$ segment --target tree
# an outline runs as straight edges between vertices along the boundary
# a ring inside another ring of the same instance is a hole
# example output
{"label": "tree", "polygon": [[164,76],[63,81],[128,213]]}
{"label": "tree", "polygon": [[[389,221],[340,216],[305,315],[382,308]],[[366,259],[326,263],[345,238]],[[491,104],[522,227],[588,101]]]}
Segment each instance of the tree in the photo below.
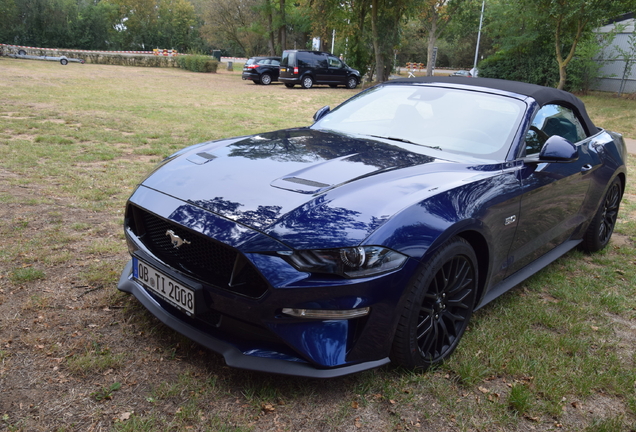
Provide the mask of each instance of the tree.
{"label": "tree", "polygon": [[158,19],[158,26],[157,45],[166,48],[176,49],[180,52],[185,52],[190,48],[194,34],[194,27],[196,23],[196,18],[194,12],[194,6],[186,0],[160,0],[158,7],[159,16]]}
{"label": "tree", "polygon": [[387,80],[391,71],[391,60],[399,44],[401,23],[405,20],[409,5],[414,5],[408,0],[371,0],[371,18],[372,36],[375,64],[375,79],[380,82]]}
{"label": "tree", "polygon": [[626,12],[630,12],[636,6],[636,2],[631,0],[526,0],[526,5],[535,7],[537,13],[541,13],[543,18],[553,27],[555,52],[559,70],[559,82],[557,88],[564,89],[567,77],[567,68],[574,57],[578,44],[582,39],[585,31],[590,30],[604,21]]}
{"label": "tree", "polygon": [[426,31],[428,40],[427,49],[427,76],[432,76],[434,64],[433,59],[434,49],[437,41],[445,31],[453,16],[471,0],[425,0],[422,6],[422,11],[420,17],[423,27]]}
{"label": "tree", "polygon": [[0,43],[15,43],[15,38],[16,34],[15,31],[18,21],[18,9],[15,0],[0,0],[0,22]]}
{"label": "tree", "polygon": [[235,51],[236,55],[254,56],[266,52],[267,41],[263,35],[267,32],[263,30],[262,16],[258,9],[262,6],[261,0],[216,0],[205,4],[203,12],[204,24],[201,30],[204,37],[215,46]]}
{"label": "tree", "polygon": [[78,14],[73,24],[73,45],[66,48],[75,48],[88,50],[113,48],[116,41],[112,38],[116,35],[112,26],[112,21],[116,15],[117,9],[114,5],[104,2],[95,2],[91,0],[78,0]]}
{"label": "tree", "polygon": [[500,48],[499,56],[507,52],[520,58],[524,51],[549,50],[552,54],[558,74],[557,88],[562,89],[567,85],[567,68],[575,57],[580,42],[586,38],[592,30],[603,22],[621,14],[636,10],[636,0],[490,0],[487,6],[489,21],[489,30],[494,33]]}

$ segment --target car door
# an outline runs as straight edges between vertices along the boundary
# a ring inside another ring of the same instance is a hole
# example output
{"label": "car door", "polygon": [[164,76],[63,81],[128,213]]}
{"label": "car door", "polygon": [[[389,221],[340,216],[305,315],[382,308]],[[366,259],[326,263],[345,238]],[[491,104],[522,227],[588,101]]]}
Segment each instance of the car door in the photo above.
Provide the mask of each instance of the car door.
{"label": "car door", "polygon": [[341,60],[334,56],[328,56],[329,73],[329,77],[330,83],[343,85],[346,84],[347,74],[347,70]]}
{"label": "car door", "polygon": [[317,83],[323,84],[330,83],[329,67],[327,59],[327,55],[322,53],[314,53],[313,55],[315,59],[314,67],[315,79]]}
{"label": "car door", "polygon": [[276,59],[271,59],[270,70],[271,75],[273,80],[277,81],[279,77],[279,71],[280,61]]}
{"label": "car door", "polygon": [[596,154],[589,149],[590,139],[586,135],[580,121],[572,110],[560,105],[553,104],[542,107],[536,114],[526,135],[526,143],[525,156],[537,156],[543,145],[550,136],[557,135],[567,139],[577,146],[578,160],[571,162],[537,163],[523,163],[519,173],[522,190],[521,206],[517,218],[518,224],[509,259],[508,275],[522,268],[568,239],[585,218],[581,212],[592,178],[591,173],[601,165]]}

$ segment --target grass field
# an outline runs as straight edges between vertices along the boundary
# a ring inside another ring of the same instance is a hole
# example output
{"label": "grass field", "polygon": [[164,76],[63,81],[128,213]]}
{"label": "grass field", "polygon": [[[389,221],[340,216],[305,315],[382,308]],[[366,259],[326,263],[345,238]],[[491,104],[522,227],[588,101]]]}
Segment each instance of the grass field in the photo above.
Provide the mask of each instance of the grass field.
{"label": "grass field", "polygon": [[[186,145],[213,139],[310,124],[313,113],[323,105],[335,106],[358,91],[325,88],[287,90],[282,85],[258,86],[240,79],[240,73],[197,74],[175,69],[151,69],[55,63],[0,58],[0,401],[0,430],[25,431],[381,431],[404,430],[441,431],[524,431],[528,430],[605,431],[634,431],[636,425],[636,188],[629,183],[611,246],[592,256],[573,251],[507,294],[477,312],[459,348],[447,364],[423,374],[388,367],[327,381],[265,375],[226,368],[221,358],[166,328],[130,297],[115,290],[119,274],[128,258],[121,225],[124,203],[132,189],[161,158]],[[636,102],[598,94],[583,97],[596,124],[636,137]],[[630,157],[630,176],[636,164]]]}

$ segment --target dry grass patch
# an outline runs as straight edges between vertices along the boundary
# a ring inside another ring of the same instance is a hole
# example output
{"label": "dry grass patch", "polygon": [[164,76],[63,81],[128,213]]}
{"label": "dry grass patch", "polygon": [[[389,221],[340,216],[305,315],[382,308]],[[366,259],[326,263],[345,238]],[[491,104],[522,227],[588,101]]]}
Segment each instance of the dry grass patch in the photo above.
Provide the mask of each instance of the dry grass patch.
{"label": "dry grass patch", "polygon": [[[174,69],[148,69],[76,64],[60,73],[58,64],[0,58],[0,131],[0,232],[6,245],[0,251],[0,429],[30,431],[141,430],[256,431],[297,430],[337,431],[438,430],[460,431],[477,430],[631,430],[636,423],[636,370],[634,366],[636,191],[630,182],[613,242],[605,252],[590,257],[574,251],[478,313],[455,356],[441,368],[422,374],[387,367],[329,381],[274,376],[226,368],[221,358],[166,328],[134,299],[115,290],[119,274],[128,257],[121,226],[125,201],[135,186],[163,157],[182,147],[207,140],[309,124],[316,108],[337,104],[357,92],[341,89],[286,90],[282,85],[260,86],[240,80],[240,73],[196,74]],[[636,110],[636,105],[597,95],[589,102],[592,115],[604,127]],[[634,121],[616,128],[630,136]]]}

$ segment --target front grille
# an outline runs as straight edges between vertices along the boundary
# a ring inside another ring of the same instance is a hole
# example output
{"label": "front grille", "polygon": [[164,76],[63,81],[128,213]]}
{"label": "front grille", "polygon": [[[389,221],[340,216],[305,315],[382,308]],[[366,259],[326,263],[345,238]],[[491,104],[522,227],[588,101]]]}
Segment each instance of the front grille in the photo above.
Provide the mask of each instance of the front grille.
{"label": "front grille", "polygon": [[[128,212],[129,217],[128,224],[132,231],[152,254],[168,265],[183,272],[188,275],[205,283],[211,285],[250,297],[257,298],[263,295],[267,289],[267,283],[247,260],[233,248],[134,206]],[[170,230],[188,243],[176,249],[172,243],[171,238],[166,232]],[[235,267],[238,271],[233,275]],[[238,261],[241,265],[234,265]]]}

